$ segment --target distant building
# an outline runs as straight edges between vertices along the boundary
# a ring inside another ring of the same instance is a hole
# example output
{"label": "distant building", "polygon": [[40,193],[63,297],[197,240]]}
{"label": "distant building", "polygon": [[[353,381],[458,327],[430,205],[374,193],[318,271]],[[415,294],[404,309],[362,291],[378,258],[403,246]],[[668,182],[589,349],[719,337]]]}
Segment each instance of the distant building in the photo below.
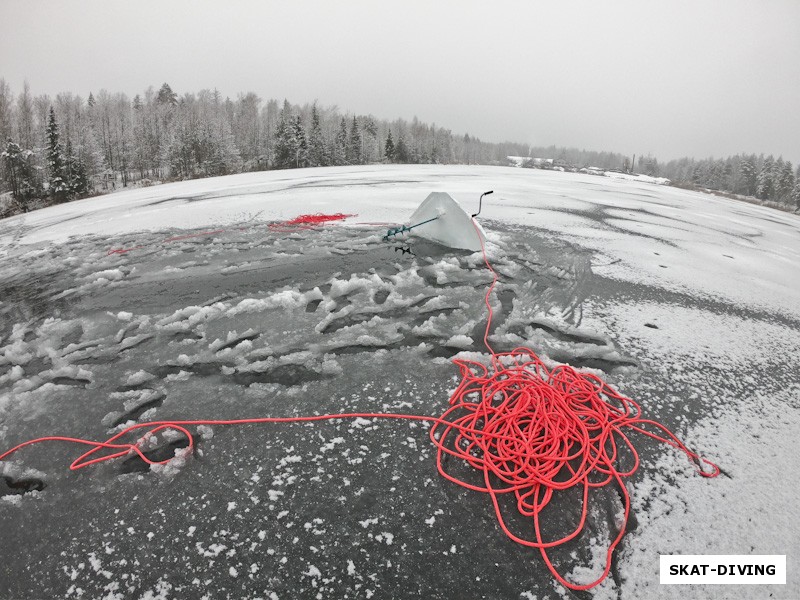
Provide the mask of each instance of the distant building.
{"label": "distant building", "polygon": [[532,168],[542,168],[547,169],[553,167],[554,160],[550,158],[527,157],[515,156],[506,156],[509,165],[517,167]]}

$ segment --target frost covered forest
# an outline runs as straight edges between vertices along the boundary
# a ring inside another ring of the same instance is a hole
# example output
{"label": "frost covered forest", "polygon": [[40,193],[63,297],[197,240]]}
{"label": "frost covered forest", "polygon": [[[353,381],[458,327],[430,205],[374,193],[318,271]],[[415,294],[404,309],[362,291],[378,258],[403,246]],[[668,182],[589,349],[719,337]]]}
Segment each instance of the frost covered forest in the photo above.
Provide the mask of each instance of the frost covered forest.
{"label": "frost covered forest", "polygon": [[0,217],[127,187],[269,169],[385,163],[508,165],[508,156],[550,157],[555,163],[537,162],[546,169],[553,164],[572,169],[587,167],[632,171],[670,179],[673,184],[751,196],[789,209],[800,208],[800,167],[795,171],[791,162],[773,156],[739,155],[722,159],[678,159],[662,164],[651,155],[633,161],[621,154],[509,142],[491,143],[414,119],[389,121],[369,115],[359,115],[315,103],[298,105],[271,99],[265,102],[253,92],[239,94],[234,100],[210,89],[180,94],[165,83],[158,89],[152,87],[130,99],[125,93],[91,92],[86,99],[72,93],[33,95],[27,82],[16,96],[5,80],[0,78],[0,137],[3,141],[0,168]]}
{"label": "frost covered forest", "polygon": [[301,106],[271,99],[264,102],[254,93],[240,94],[234,101],[213,90],[179,94],[166,84],[130,98],[124,93],[92,92],[85,98],[69,93],[33,96],[27,84],[16,97],[5,80],[0,80],[0,136],[3,140],[2,191],[11,191],[22,211],[40,197],[58,203],[99,192],[158,181],[188,179],[281,168],[382,163],[490,164],[510,154],[528,153],[526,144],[492,144],[414,119],[410,122],[401,119],[391,122],[368,115],[355,115],[315,103]]}
{"label": "frost covered forest", "polygon": [[761,200],[772,202],[791,208],[800,208],[800,164],[795,171],[791,162],[780,157],[749,154],[717,159],[694,160],[687,158],[670,161],[660,170],[655,159],[651,159],[653,165],[646,159],[642,161],[642,170],[645,174],[666,177],[676,184],[688,184],[703,188],[730,192],[746,196],[753,196]]}

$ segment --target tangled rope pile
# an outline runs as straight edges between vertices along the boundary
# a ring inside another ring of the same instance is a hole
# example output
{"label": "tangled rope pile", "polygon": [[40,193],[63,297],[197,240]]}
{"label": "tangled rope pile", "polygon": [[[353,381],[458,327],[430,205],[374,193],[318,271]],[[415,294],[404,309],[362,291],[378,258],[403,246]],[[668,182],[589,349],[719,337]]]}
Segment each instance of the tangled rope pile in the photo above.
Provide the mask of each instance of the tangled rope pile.
{"label": "tangled rope pile", "polygon": [[[149,465],[166,465],[171,459],[155,461],[147,457],[146,442],[160,432],[177,431],[188,439],[187,455],[195,447],[194,438],[188,427],[203,425],[237,425],[267,423],[288,423],[359,418],[399,419],[433,422],[429,435],[437,450],[437,468],[443,477],[470,490],[486,493],[491,497],[498,523],[507,536],[516,542],[539,550],[552,575],[563,585],[574,590],[585,590],[600,584],[610,572],[612,553],[624,536],[630,511],[630,497],[622,479],[638,470],[639,456],[627,433],[637,432],[679,449],[697,464],[700,475],[713,478],[720,473],[718,466],[691,451],[664,425],[642,417],[640,405],[620,394],[594,374],[580,372],[565,364],[550,369],[527,347],[504,353],[495,353],[488,340],[493,315],[490,298],[498,278],[483,249],[484,262],[494,276],[485,297],[488,315],[483,341],[491,354],[491,367],[473,361],[455,360],[461,371],[462,381],[450,399],[450,406],[441,417],[386,413],[348,413],[279,418],[272,417],[230,420],[157,421],[137,424],[126,428],[102,442],[59,436],[48,436],[24,442],[0,455],[1,461],[26,446],[46,441],[63,441],[89,446],[88,450],[70,464],[72,470],[135,454]],[[588,584],[571,583],[559,574],[546,552],[578,537],[586,522],[590,489],[612,484],[617,484],[624,500],[624,518],[606,553],[606,562],[602,575]],[[540,516],[556,492],[573,488],[582,490],[581,516],[574,530],[560,539],[544,540]],[[499,497],[513,492],[520,514],[533,519],[535,539],[527,539],[514,534],[503,516]],[[478,486],[450,473],[447,468],[447,455],[461,460],[481,474],[484,483]],[[303,227],[348,215],[304,215],[283,225]],[[623,470],[619,464],[623,447],[627,447],[633,458],[633,465]],[[120,440],[141,428],[147,431],[131,444]],[[703,462],[712,468],[710,472],[702,469]]]}
{"label": "tangled rope pile", "polygon": [[[490,494],[499,525],[508,537],[521,544],[538,549],[554,577],[563,585],[574,590],[586,590],[599,584],[609,573],[613,551],[624,536],[630,511],[630,497],[622,479],[633,474],[639,467],[639,456],[625,431],[635,431],[680,449],[699,465],[703,462],[712,467],[709,473],[698,466],[698,473],[709,478],[720,474],[717,466],[691,451],[666,427],[655,421],[641,418],[641,409],[637,403],[619,394],[594,374],[579,372],[565,364],[549,370],[533,352],[526,348],[518,348],[511,352],[493,355],[493,369],[476,362],[456,360],[461,369],[462,381],[450,400],[451,407],[431,427],[430,436],[438,451],[437,466],[443,477],[468,489]],[[599,488],[613,482],[617,484],[624,501],[624,517],[617,535],[608,548],[603,573],[597,580],[585,585],[573,584],[559,574],[546,551],[569,542],[581,533],[587,518],[590,488]],[[559,539],[543,540],[540,516],[556,492],[574,487],[582,489],[581,516],[575,530]],[[535,539],[525,539],[513,533],[503,517],[499,496],[513,492],[520,514],[533,518]],[[443,462],[445,455],[455,456],[482,473],[484,485],[475,485],[448,473]],[[634,463],[626,470],[620,470],[621,445],[630,449]],[[645,430],[646,425],[656,428],[662,435]]]}

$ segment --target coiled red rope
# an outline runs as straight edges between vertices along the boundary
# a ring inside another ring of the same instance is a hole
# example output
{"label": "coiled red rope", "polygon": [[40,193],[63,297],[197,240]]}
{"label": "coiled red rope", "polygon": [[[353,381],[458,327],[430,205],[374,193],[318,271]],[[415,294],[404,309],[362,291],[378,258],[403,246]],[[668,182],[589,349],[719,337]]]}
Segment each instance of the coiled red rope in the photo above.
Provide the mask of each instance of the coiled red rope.
{"label": "coiled red rope", "polygon": [[[596,375],[580,372],[565,364],[549,369],[529,348],[518,348],[511,352],[495,353],[488,341],[493,314],[490,297],[498,278],[483,249],[484,262],[494,276],[485,296],[488,318],[483,340],[491,355],[491,368],[475,361],[455,360],[461,371],[462,381],[450,399],[450,406],[441,417],[386,413],[348,413],[290,417],[272,417],[230,420],[156,421],[131,425],[102,442],[62,436],[48,436],[26,441],[0,455],[2,461],[24,447],[46,441],[64,441],[90,447],[70,464],[71,471],[134,454],[150,465],[164,465],[172,459],[154,461],[148,458],[142,444],[157,433],[172,429],[188,439],[188,454],[194,447],[194,438],[188,427],[204,425],[237,425],[267,423],[288,423],[359,418],[399,419],[433,422],[429,435],[437,450],[437,465],[440,475],[460,486],[490,495],[500,528],[515,542],[538,549],[551,573],[562,585],[574,590],[585,590],[600,584],[609,574],[613,552],[624,536],[630,511],[630,497],[622,479],[637,471],[640,457],[627,435],[632,430],[681,450],[698,465],[699,474],[712,478],[720,473],[718,466],[688,449],[666,426],[643,417],[639,404],[617,392]],[[624,499],[624,521],[607,551],[605,568],[599,578],[587,584],[570,583],[557,571],[546,551],[576,538],[583,529],[587,516],[590,489],[612,484],[616,483]],[[582,513],[574,530],[560,539],[544,540],[539,516],[557,492],[575,487],[582,490]],[[513,493],[521,515],[532,518],[536,539],[526,539],[513,533],[503,517],[499,496]],[[473,484],[449,473],[445,465],[447,455],[461,460],[481,473],[484,485]],[[622,447],[627,447],[633,458],[633,465],[623,471],[619,465]],[[121,440],[140,429],[148,430],[132,444]],[[291,225],[303,226],[320,221],[306,219]],[[712,468],[710,472],[702,470],[702,462]],[[644,429],[651,426],[657,433]]]}

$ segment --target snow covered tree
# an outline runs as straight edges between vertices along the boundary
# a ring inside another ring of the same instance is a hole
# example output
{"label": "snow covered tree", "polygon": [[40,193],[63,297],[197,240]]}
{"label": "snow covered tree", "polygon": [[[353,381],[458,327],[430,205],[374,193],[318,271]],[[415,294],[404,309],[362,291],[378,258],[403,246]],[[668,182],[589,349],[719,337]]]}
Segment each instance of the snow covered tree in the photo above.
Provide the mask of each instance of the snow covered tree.
{"label": "snow covered tree", "polygon": [[765,159],[761,170],[757,178],[757,183],[756,196],[761,199],[772,199],[773,197],[775,188],[773,178],[774,159],[771,154]]}
{"label": "snow covered tree", "polygon": [[327,159],[321,126],[320,116],[315,103],[312,107],[311,120],[311,126],[309,130],[308,141],[308,165],[314,167],[327,165]]}
{"label": "snow covered tree", "polygon": [[131,138],[132,146],[131,156],[133,170],[138,171],[140,179],[144,179],[151,167],[151,162],[153,157],[149,147],[148,140],[147,124],[144,107],[141,97],[138,94],[134,97],[132,106],[133,110]]}
{"label": "snow covered tree", "polygon": [[709,164],[705,161],[700,161],[694,165],[691,176],[692,182],[698,185],[702,186],[706,186],[709,178]]}
{"label": "snow covered tree", "polygon": [[792,200],[794,203],[796,208],[800,210],[800,176],[796,180],[795,185],[792,192]]}
{"label": "snow covered tree", "polygon": [[294,166],[298,168],[308,166],[308,148],[305,131],[300,115],[296,115],[293,120],[292,127],[293,149],[295,161]]}
{"label": "snow covered tree", "polygon": [[180,100],[170,133],[168,149],[166,156],[172,175],[184,178],[221,175],[238,172],[242,169],[242,160],[231,129],[230,111],[232,103],[222,101],[219,93],[215,90],[201,90],[198,95],[187,94]]}
{"label": "snow covered tree", "polygon": [[238,172],[241,168],[242,160],[229,124],[225,118],[219,116],[208,130],[206,137],[210,155],[203,169],[207,175],[224,175]]}
{"label": "snow covered tree", "polygon": [[394,154],[395,158],[395,162],[406,164],[410,162],[410,155],[408,147],[402,134],[400,134],[397,141]]}
{"label": "snow covered tree", "polygon": [[773,200],[779,200],[780,196],[780,177],[782,172],[784,168],[785,162],[781,155],[774,163],[772,169],[773,193]]}
{"label": "snow covered tree", "polygon": [[795,179],[792,165],[790,161],[786,161],[776,173],[776,199],[777,199],[788,204],[791,200],[791,196],[795,183]]}
{"label": "snow covered tree", "polygon": [[108,170],[103,151],[97,140],[94,129],[89,125],[83,133],[82,142],[82,160],[86,169],[87,178],[91,181],[95,178],[102,178],[103,174]]}
{"label": "snow covered tree", "polygon": [[127,96],[121,92],[113,96],[110,107],[112,118],[110,122],[110,139],[115,160],[115,168],[121,174],[123,187],[127,187],[134,163],[133,159],[135,143],[134,144],[131,104]]}
{"label": "snow covered tree", "polygon": [[13,135],[12,131],[13,127],[13,96],[11,88],[3,78],[0,78],[0,141],[4,142],[9,139]]}
{"label": "snow covered tree", "polygon": [[3,160],[6,174],[11,187],[11,192],[15,199],[19,200],[20,196],[19,189],[19,183],[21,176],[20,172],[21,168],[21,149],[18,144],[14,142],[9,138],[5,149],[0,156]]}
{"label": "snow covered tree", "polygon": [[441,155],[439,147],[436,139],[435,134],[432,141],[429,155],[431,164],[441,164]]}
{"label": "snow covered tree", "polygon": [[[0,162],[0,190],[24,189],[18,177],[24,165],[28,172],[27,188],[33,198],[50,183],[49,192],[57,202],[87,193],[83,190],[102,183],[108,189],[121,179],[125,185],[130,177],[187,178],[257,169],[370,163],[379,160],[392,163],[439,163],[496,164],[509,155],[559,158],[569,165],[618,168],[626,158],[617,153],[584,151],[572,148],[538,147],[512,143],[490,144],[468,134],[454,135],[451,131],[423,123],[418,119],[389,121],[343,114],[335,107],[322,109],[316,102],[303,107],[270,99],[264,103],[253,93],[239,94],[235,101],[209,90],[178,96],[166,83],[132,97],[100,90],[86,101],[70,93],[32,96],[28,85],[14,98],[8,85],[0,78],[0,134],[1,151],[7,150],[5,139],[12,138],[20,148]],[[661,165],[649,154],[636,164],[637,171],[699,186],[745,194],[756,194],[761,198],[792,204],[800,175],[786,160],[743,154],[721,159],[677,159]],[[51,106],[55,114],[61,154],[52,144],[50,127]]]}
{"label": "snow covered tree", "polygon": [[63,147],[60,142],[59,128],[55,118],[55,112],[51,106],[49,114],[49,119],[46,132],[47,140],[47,162],[49,177],[49,185],[48,189],[51,196],[55,202],[60,203],[68,199],[69,190],[65,170],[65,160],[63,152]]}
{"label": "snow covered tree", "polygon": [[332,152],[332,164],[338,166],[347,164],[347,157],[348,135],[346,118],[342,117],[336,137],[334,141]]}
{"label": "snow covered tree", "polygon": [[66,150],[66,169],[68,196],[71,199],[83,197],[88,194],[90,187],[85,165],[82,159],[73,152],[73,148],[71,143],[68,139]]}
{"label": "snow covered tree", "polygon": [[292,115],[291,107],[286,100],[282,109],[275,135],[275,156],[274,165],[278,168],[293,168],[308,166],[308,145],[305,130],[300,115]]}
{"label": "snow covered tree", "polygon": [[394,142],[392,138],[392,134],[391,129],[389,129],[385,143],[384,156],[389,163],[394,162],[395,156],[395,149]]}
{"label": "snow covered tree", "polygon": [[757,172],[754,159],[750,157],[744,157],[741,161],[739,166],[740,178],[740,188],[734,190],[750,196],[755,195],[757,184]]}
{"label": "snow covered tree", "polygon": [[41,184],[33,165],[34,152],[29,149],[23,149],[16,143],[9,139],[4,150],[0,155],[4,167],[10,184],[13,197],[21,210],[27,213],[29,201],[42,195]]}
{"label": "snow covered tree", "polygon": [[165,152],[165,159],[172,177],[178,179],[186,179],[192,176],[194,164],[192,158],[191,149],[192,139],[188,128],[183,117],[175,120],[173,129],[170,131]]}
{"label": "snow covered tree", "polygon": [[380,150],[378,142],[378,127],[373,117],[369,116],[362,119],[361,123],[362,129],[361,158],[363,164],[368,164],[375,161],[380,155]]}
{"label": "snow covered tree", "polygon": [[239,94],[236,102],[231,104],[233,109],[230,121],[235,143],[241,154],[246,170],[252,170],[258,168],[258,159],[261,152],[261,140],[262,130],[259,115],[259,107],[261,100],[255,93],[249,92],[245,94]]}
{"label": "snow covered tree", "polygon": [[282,108],[275,133],[274,148],[274,166],[278,168],[290,168],[296,166],[297,156],[297,144],[293,117],[291,113],[291,107],[286,99]]}
{"label": "snow covered tree", "polygon": [[19,143],[22,148],[32,149],[40,143],[36,139],[34,131],[34,117],[33,100],[30,92],[30,88],[26,80],[23,87],[23,90],[17,101],[17,127]]}
{"label": "snow covered tree", "polygon": [[642,156],[639,160],[639,171],[646,175],[655,177],[659,175],[659,167],[657,159],[649,154],[646,157]]}
{"label": "snow covered tree", "polygon": [[[4,78],[0,78],[0,144],[4,144],[8,141],[10,141],[13,134],[13,95],[10,87]],[[11,180],[14,174],[9,171],[11,163],[6,160],[0,160],[0,193],[6,190],[6,184],[10,185],[13,191],[16,187]]]}
{"label": "snow covered tree", "polygon": [[275,135],[278,125],[280,111],[278,103],[275,99],[270,99],[262,110],[260,117],[260,126],[263,133],[261,140],[261,144],[259,158],[264,167],[268,168],[274,166],[274,147]]}
{"label": "snow covered tree", "polygon": [[158,92],[156,100],[159,104],[177,106],[178,102],[178,97],[177,95],[166,82],[161,86]]}
{"label": "snow covered tree", "polygon": [[354,116],[352,121],[346,153],[348,164],[362,164],[362,149],[361,145],[362,141],[358,123],[356,117]]}

